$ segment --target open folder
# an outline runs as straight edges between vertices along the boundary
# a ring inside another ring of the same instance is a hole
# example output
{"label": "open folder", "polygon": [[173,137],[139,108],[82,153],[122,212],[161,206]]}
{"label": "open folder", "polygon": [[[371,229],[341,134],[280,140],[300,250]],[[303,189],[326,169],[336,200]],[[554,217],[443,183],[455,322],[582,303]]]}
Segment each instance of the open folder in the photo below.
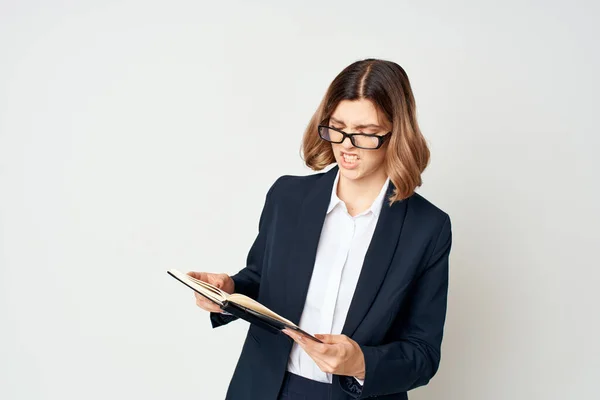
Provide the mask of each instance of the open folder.
{"label": "open folder", "polygon": [[278,332],[286,328],[290,330],[296,331],[313,340],[322,343],[322,341],[302,330],[295,324],[274,312],[258,302],[245,295],[238,293],[229,294],[211,284],[194,278],[175,269],[171,269],[166,272],[182,283],[220,307],[224,311],[255,325],[259,326],[271,332]]}

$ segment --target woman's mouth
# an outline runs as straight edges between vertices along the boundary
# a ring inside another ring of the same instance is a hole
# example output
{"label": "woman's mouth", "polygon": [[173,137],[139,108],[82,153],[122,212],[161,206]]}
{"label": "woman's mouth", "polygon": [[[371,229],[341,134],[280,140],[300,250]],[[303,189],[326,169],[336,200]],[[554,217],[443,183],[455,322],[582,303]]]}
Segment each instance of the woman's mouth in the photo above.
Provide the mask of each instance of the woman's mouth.
{"label": "woman's mouth", "polygon": [[345,168],[351,168],[357,165],[359,159],[358,155],[350,153],[341,152],[341,159]]}

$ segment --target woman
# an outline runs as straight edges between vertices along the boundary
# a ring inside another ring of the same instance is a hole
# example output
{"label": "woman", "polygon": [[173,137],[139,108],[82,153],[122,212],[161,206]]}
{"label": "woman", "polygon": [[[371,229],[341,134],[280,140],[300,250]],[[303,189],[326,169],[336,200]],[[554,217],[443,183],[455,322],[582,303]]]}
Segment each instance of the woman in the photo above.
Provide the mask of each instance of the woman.
{"label": "woman", "polygon": [[[273,333],[251,324],[226,399],[312,399],[407,399],[407,391],[427,383],[437,371],[446,309],[448,281],[448,260],[451,244],[451,229],[449,216],[413,191],[421,184],[421,174],[429,162],[429,151],[417,124],[414,98],[406,72],[394,62],[367,58],[349,65],[335,78],[305,131],[303,142],[303,159],[310,168],[319,171],[332,164],[338,164],[326,172],[305,176],[282,176],[270,187],[260,219],[258,235],[249,252],[247,266],[235,275],[189,272],[192,276],[216,285],[230,293],[237,292],[250,296],[320,339],[321,344],[293,332]],[[213,328],[230,322],[236,318],[225,314],[198,294],[196,304],[210,313]]]}

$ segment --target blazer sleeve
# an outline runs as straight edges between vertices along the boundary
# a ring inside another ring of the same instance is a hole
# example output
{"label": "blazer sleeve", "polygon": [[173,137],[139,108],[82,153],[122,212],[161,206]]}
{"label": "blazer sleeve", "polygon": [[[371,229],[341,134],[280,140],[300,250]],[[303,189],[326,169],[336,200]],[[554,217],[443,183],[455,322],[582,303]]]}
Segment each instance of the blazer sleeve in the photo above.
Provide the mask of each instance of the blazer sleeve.
{"label": "blazer sleeve", "polygon": [[438,234],[434,248],[424,270],[416,280],[406,312],[399,312],[387,336],[390,342],[382,345],[372,346],[360,346],[365,356],[365,377],[361,392],[346,390],[352,396],[360,399],[408,391],[428,383],[437,371],[440,361],[440,352],[447,305],[449,257],[452,239],[450,219],[447,215]]}
{"label": "blazer sleeve", "polygon": [[[268,222],[271,218],[272,210],[272,194],[276,185],[280,178],[272,185],[267,194],[261,215],[259,221],[259,231],[250,249],[247,257],[246,266],[236,274],[230,277],[234,280],[234,292],[243,294],[256,300],[258,296],[263,262],[263,257],[265,252]],[[210,320],[213,328],[224,325],[239,318],[229,314],[214,313],[210,312]]]}

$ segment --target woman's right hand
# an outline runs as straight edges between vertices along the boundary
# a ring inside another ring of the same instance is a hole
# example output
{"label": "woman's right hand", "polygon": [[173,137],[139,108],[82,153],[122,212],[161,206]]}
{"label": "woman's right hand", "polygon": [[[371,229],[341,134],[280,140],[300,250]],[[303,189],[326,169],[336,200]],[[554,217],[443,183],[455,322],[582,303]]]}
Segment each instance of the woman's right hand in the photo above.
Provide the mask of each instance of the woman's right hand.
{"label": "woman's right hand", "polygon": [[[234,292],[235,283],[229,275],[222,273],[193,272],[191,271],[186,274],[194,278],[211,284],[230,294]],[[221,313],[223,312],[218,305],[205,298],[205,297],[195,292],[194,292],[197,306],[209,312]]]}

